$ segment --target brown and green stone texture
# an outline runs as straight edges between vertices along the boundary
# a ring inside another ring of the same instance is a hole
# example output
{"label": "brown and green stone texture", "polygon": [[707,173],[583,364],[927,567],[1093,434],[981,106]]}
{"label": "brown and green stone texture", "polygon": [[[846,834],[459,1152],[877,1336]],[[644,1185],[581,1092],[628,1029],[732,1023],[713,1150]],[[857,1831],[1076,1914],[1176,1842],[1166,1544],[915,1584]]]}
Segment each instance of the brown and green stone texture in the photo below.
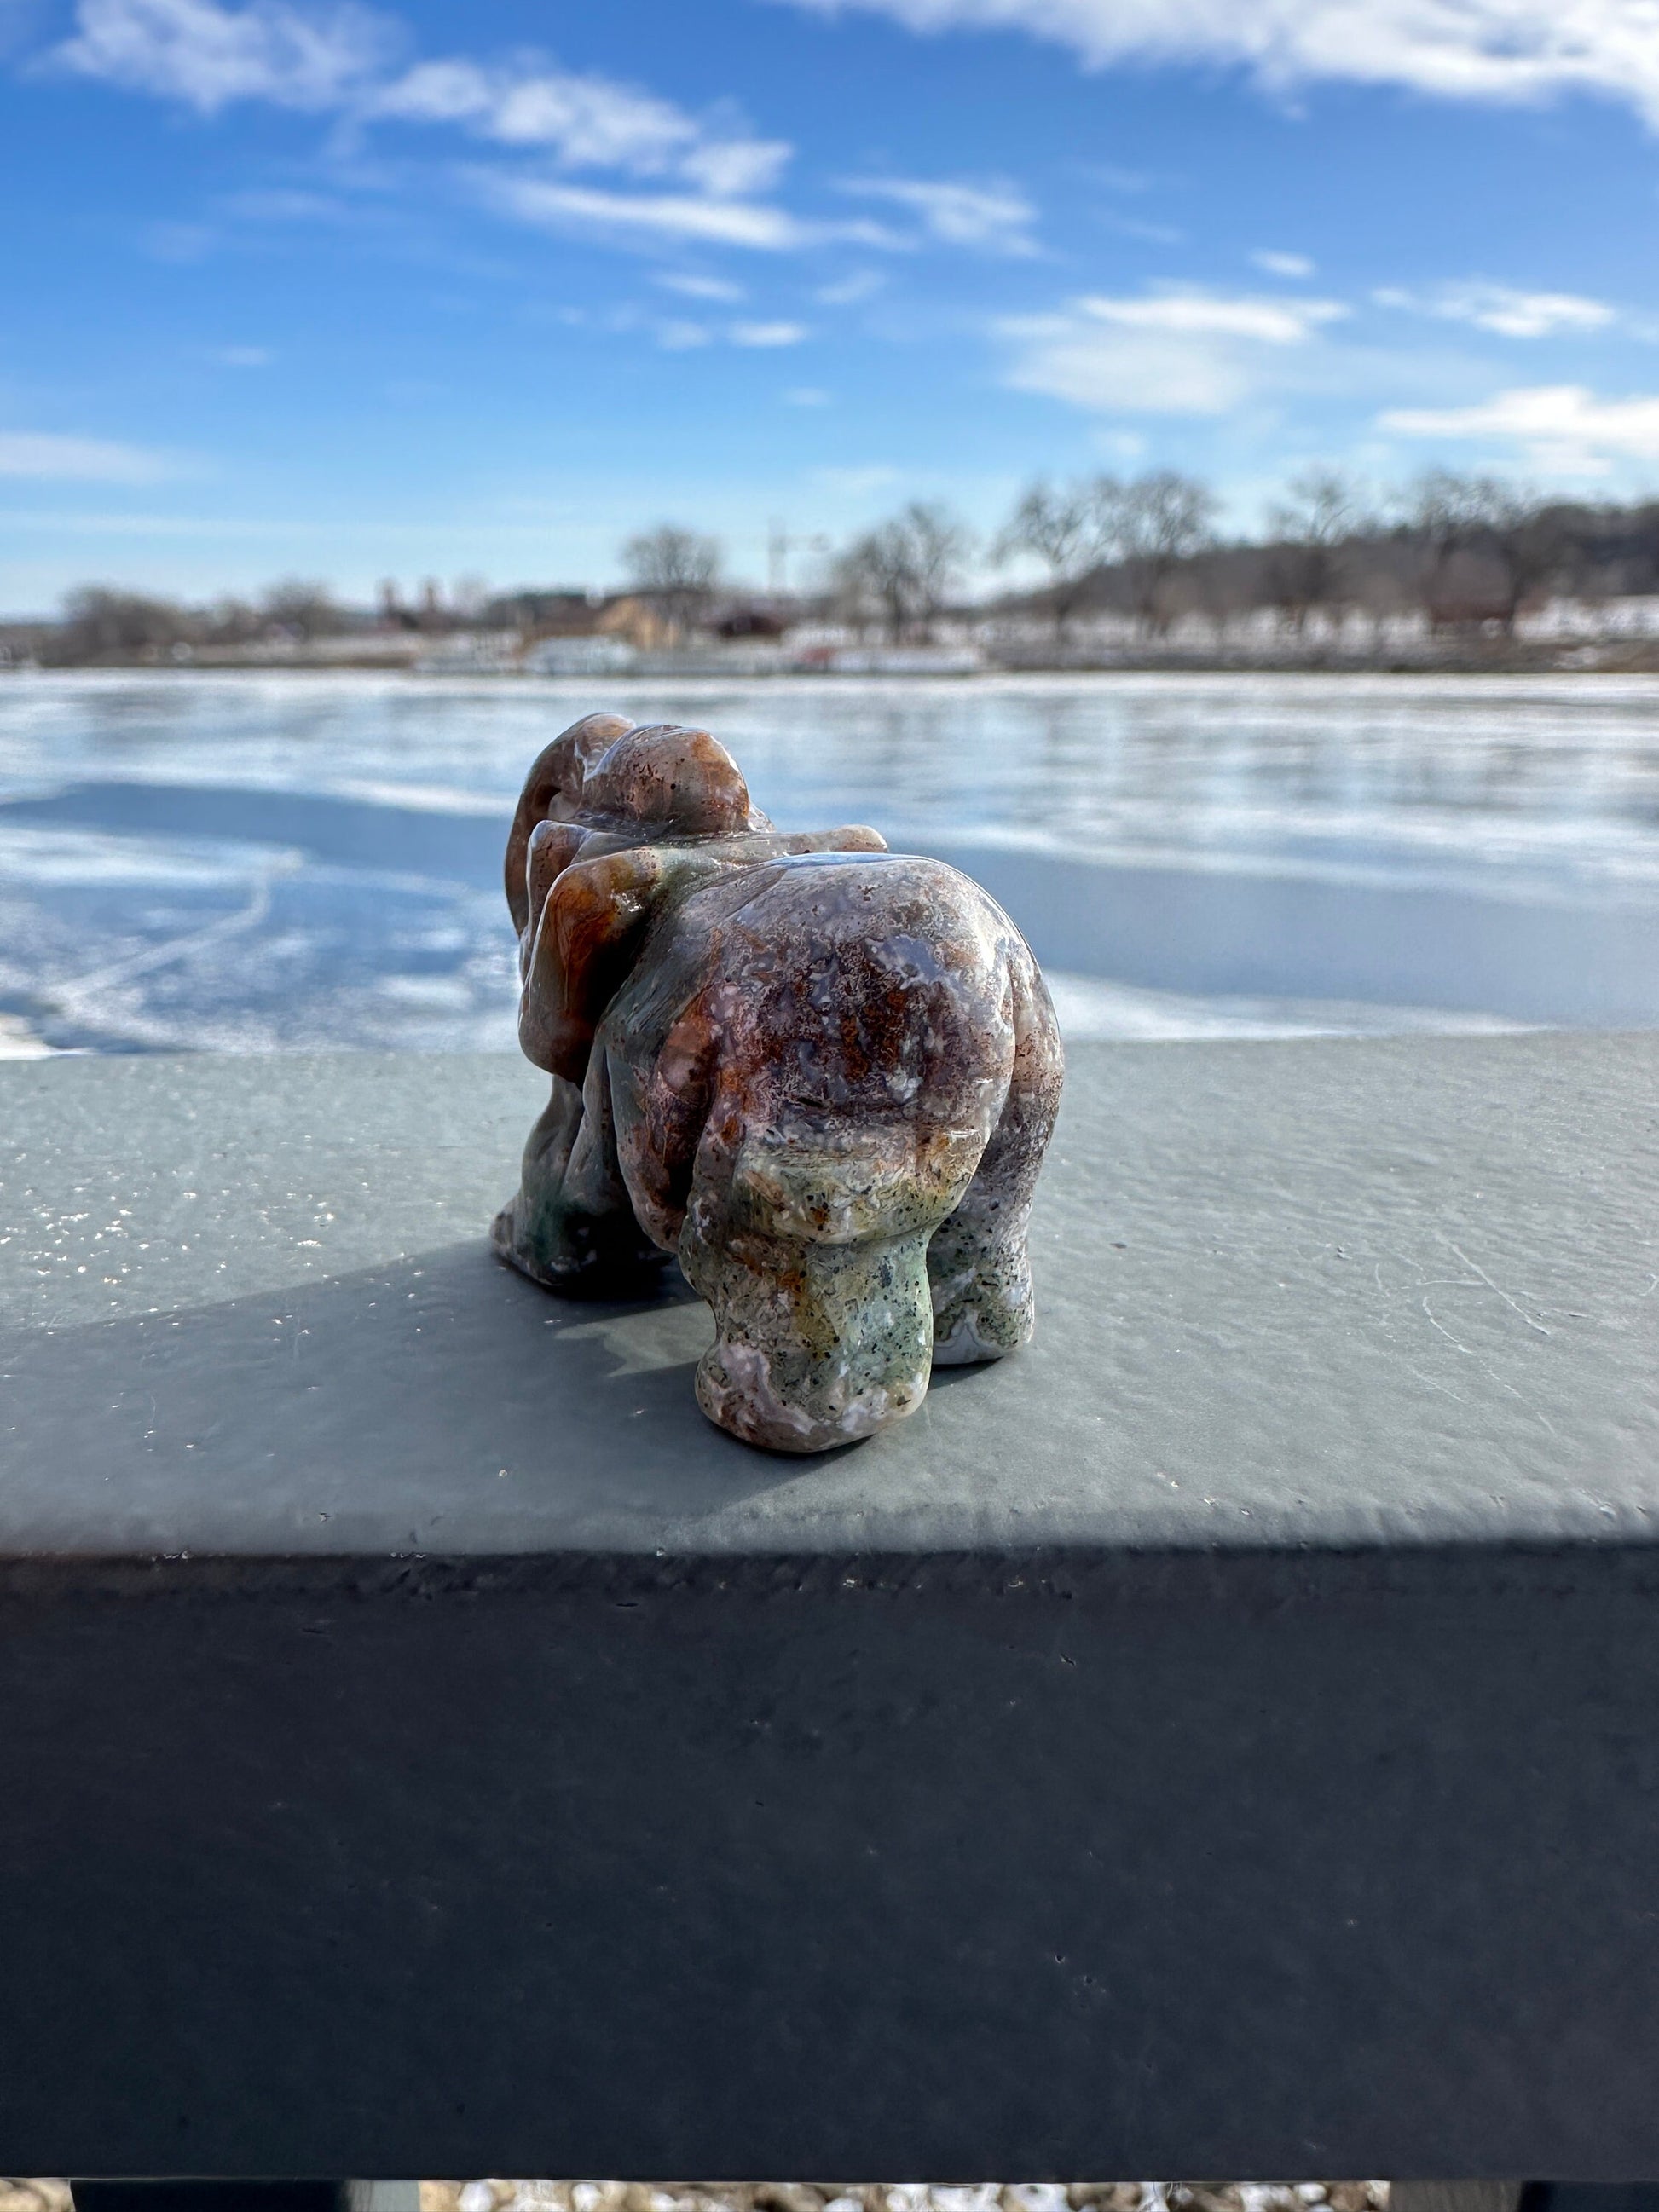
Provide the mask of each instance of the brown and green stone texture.
{"label": "brown and green stone texture", "polygon": [[532,765],[508,838],[505,888],[521,946],[520,1043],[551,1079],[551,1096],[525,1148],[520,1188],[494,1224],[495,1248],[513,1265],[555,1291],[613,1297],[648,1290],[672,1255],[714,1311],[717,1334],[696,1373],[697,1401],[710,1420],[751,1444],[803,1454],[866,1437],[921,1404],[933,1366],[997,1359],[1030,1339],[1035,1314],[1025,1238],[1033,1193],[1058,1106],[1063,1062],[1053,1006],[1033,957],[1013,924],[974,881],[938,860],[891,853],[867,827],[786,836],[754,808],[738,765],[708,732],[596,713],[565,731]]}

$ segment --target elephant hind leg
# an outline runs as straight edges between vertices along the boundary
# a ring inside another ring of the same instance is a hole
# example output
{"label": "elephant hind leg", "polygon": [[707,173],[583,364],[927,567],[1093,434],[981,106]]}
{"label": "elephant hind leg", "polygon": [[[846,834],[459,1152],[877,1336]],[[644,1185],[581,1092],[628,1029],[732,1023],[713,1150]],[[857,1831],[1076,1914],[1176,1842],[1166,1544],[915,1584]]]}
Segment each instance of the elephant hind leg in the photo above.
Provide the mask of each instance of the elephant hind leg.
{"label": "elephant hind leg", "polygon": [[933,1235],[927,1254],[933,1310],[933,1364],[959,1365],[998,1359],[1027,1341],[1034,1331],[1035,1309],[1027,1247],[1028,1223],[1038,1176],[1057,1114],[1063,1073],[1063,1054],[1057,1025],[1045,984],[1028,953],[1012,973],[1017,1050],[1005,1107],[962,1201]]}
{"label": "elephant hind leg", "polygon": [[681,1256],[687,1273],[714,1310],[718,1335],[696,1369],[698,1405],[713,1422],[750,1443],[794,1454],[829,1449],[866,1437],[916,1408],[925,1395],[930,1370],[931,1324],[923,1234],[842,1246],[744,1237],[738,1245]]}
{"label": "elephant hind leg", "polygon": [[933,1324],[927,1267],[927,1240],[964,1187],[972,1160],[939,1162],[937,1173],[918,1172],[913,1144],[867,1130],[842,1148],[820,1150],[768,1137],[744,1145],[730,1176],[705,1171],[695,1178],[678,1251],[685,1274],[714,1310],[717,1339],[701,1362],[695,1382],[699,1404],[710,1420],[750,1443],[793,1454],[823,1450],[867,1437],[915,1409],[927,1394]]}

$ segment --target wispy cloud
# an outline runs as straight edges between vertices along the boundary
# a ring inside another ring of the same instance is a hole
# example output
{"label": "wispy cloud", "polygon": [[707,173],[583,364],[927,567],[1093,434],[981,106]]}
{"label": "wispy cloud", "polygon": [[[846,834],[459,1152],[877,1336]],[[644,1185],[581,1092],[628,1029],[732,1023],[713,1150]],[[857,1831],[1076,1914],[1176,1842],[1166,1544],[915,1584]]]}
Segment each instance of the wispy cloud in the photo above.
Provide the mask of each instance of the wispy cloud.
{"label": "wispy cloud", "polygon": [[[669,319],[647,325],[657,345],[665,350],[687,350],[709,345],[718,337],[739,349],[782,349],[801,343],[810,335],[805,325],[794,322],[735,322],[720,332],[696,321]],[[617,328],[631,327],[632,317],[619,316],[614,319]]]}
{"label": "wispy cloud", "polygon": [[655,248],[669,240],[777,253],[842,239],[867,246],[889,246],[899,242],[875,224],[808,222],[774,204],[679,192],[640,193],[569,185],[533,174],[475,166],[464,173],[477,197],[498,213],[527,223],[572,234],[644,242]]}
{"label": "wispy cloud", "polygon": [[739,198],[773,188],[793,151],[788,144],[714,127],[668,100],[604,76],[568,72],[541,61],[488,66],[462,58],[422,62],[366,99],[361,112],[369,118],[463,127],[471,135],[507,147],[542,149],[562,168],[615,170],[641,177],[677,176],[717,198]]}
{"label": "wispy cloud", "polygon": [[1651,0],[794,0],[794,3],[829,15],[854,8],[885,15],[920,33],[1013,28],[1072,47],[1091,66],[1119,62],[1196,62],[1240,68],[1272,89],[1322,81],[1404,86],[1424,94],[1464,100],[1523,104],[1574,91],[1595,93],[1633,106],[1659,128],[1659,46]]}
{"label": "wispy cloud", "polygon": [[0,477],[47,481],[114,484],[143,484],[161,481],[175,471],[163,455],[127,444],[85,437],[48,433],[0,432]]}
{"label": "wispy cloud", "polygon": [[1030,257],[1038,251],[1031,233],[1037,210],[1020,188],[1005,180],[924,179],[896,178],[862,178],[844,180],[841,189],[848,192],[884,200],[915,215],[932,237],[946,244],[1000,255]]}
{"label": "wispy cloud", "polygon": [[1533,467],[1563,475],[1596,476],[1607,474],[1614,459],[1659,461],[1659,396],[1642,395],[1607,400],[1581,385],[1511,388],[1501,391],[1486,402],[1462,408],[1393,410],[1378,417],[1379,428],[1396,436],[1444,441],[1498,441],[1517,447]]}
{"label": "wispy cloud", "polygon": [[858,271],[817,288],[813,295],[816,301],[826,306],[844,306],[856,304],[872,296],[883,289],[888,280],[881,271],[866,270]]}
{"label": "wispy cloud", "polygon": [[246,345],[231,345],[218,349],[211,357],[218,365],[233,368],[252,369],[270,366],[273,357],[271,351],[265,347]]}
{"label": "wispy cloud", "polygon": [[832,396],[828,391],[819,387],[801,386],[789,389],[783,395],[787,404],[803,408],[817,408],[831,404]]}
{"label": "wispy cloud", "polygon": [[1128,216],[1115,211],[1100,210],[1095,218],[1105,228],[1120,235],[1161,246],[1170,246],[1185,243],[1187,234],[1177,226],[1143,218]]}
{"label": "wispy cloud", "polygon": [[55,49],[51,59],[59,67],[128,89],[177,100],[206,115],[248,100],[301,110],[324,111],[339,106],[392,62],[402,40],[398,26],[385,15],[356,4],[306,10],[282,0],[254,0],[236,9],[216,4],[216,0],[79,0],[75,35]]}
{"label": "wispy cloud", "polygon": [[750,349],[776,349],[790,347],[803,342],[809,335],[806,326],[797,322],[777,320],[734,323],[729,333],[733,345]]}
{"label": "wispy cloud", "polygon": [[662,287],[686,297],[720,303],[735,303],[744,298],[744,288],[738,283],[703,274],[671,271],[659,274],[654,281]]}
{"label": "wispy cloud", "polygon": [[[78,0],[75,34],[48,54],[46,66],[180,103],[207,116],[243,101],[336,114],[349,130],[443,127],[483,144],[539,157],[534,173],[500,173],[494,202],[502,211],[617,239],[647,234],[776,251],[836,235],[876,246],[893,243],[877,225],[808,226],[769,203],[793,150],[786,141],[754,135],[725,105],[699,114],[648,90],[603,75],[571,71],[533,52],[490,63],[458,55],[406,62],[407,35],[398,19],[348,0],[310,7],[291,0]],[[565,181],[580,171],[659,184],[659,191],[634,196]],[[318,196],[276,193],[297,204]]]}
{"label": "wispy cloud", "polygon": [[1347,310],[1336,301],[1223,295],[1194,289],[1170,290],[1133,297],[1091,296],[1079,299],[1048,315],[1005,319],[995,328],[1011,352],[1006,381],[1016,389],[1043,393],[1097,412],[1216,415],[1237,404],[1259,380],[1264,361],[1279,350],[1304,345],[1326,324],[1344,317]]}
{"label": "wispy cloud", "polygon": [[1253,265],[1267,274],[1290,281],[1302,281],[1310,278],[1316,272],[1316,263],[1304,253],[1259,248],[1249,256]]}
{"label": "wispy cloud", "polygon": [[1425,294],[1395,287],[1379,289],[1371,295],[1377,305],[1465,323],[1503,336],[1526,340],[1565,333],[1583,333],[1603,329],[1618,319],[1616,309],[1603,302],[1581,295],[1552,291],[1530,291],[1480,281],[1449,285]]}

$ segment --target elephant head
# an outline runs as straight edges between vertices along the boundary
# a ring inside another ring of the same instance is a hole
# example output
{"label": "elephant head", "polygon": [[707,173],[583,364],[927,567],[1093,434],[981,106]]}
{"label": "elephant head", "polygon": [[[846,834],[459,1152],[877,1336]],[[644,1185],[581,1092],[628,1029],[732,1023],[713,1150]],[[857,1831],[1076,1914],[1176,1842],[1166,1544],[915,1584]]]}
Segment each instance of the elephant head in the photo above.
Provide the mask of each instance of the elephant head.
{"label": "elephant head", "polygon": [[597,1022],[631,963],[660,899],[726,871],[811,851],[884,851],[880,833],[859,825],[807,835],[781,835],[750,802],[744,778],[729,752],[707,730],[670,724],[635,726],[619,715],[600,712],[581,719],[544,749],[529,771],[509,832],[505,862],[506,892],[520,943],[520,1044],[532,1061],[568,1081],[580,1083]]}

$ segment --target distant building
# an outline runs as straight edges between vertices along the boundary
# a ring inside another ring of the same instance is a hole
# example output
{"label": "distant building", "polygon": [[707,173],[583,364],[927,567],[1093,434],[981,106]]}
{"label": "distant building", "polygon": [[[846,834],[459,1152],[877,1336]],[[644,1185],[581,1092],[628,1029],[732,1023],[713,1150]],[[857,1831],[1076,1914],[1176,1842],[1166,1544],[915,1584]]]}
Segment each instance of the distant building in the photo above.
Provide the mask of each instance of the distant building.
{"label": "distant building", "polygon": [[718,616],[711,625],[715,634],[725,640],[781,639],[792,626],[788,617],[772,603],[762,601],[732,603]]}

